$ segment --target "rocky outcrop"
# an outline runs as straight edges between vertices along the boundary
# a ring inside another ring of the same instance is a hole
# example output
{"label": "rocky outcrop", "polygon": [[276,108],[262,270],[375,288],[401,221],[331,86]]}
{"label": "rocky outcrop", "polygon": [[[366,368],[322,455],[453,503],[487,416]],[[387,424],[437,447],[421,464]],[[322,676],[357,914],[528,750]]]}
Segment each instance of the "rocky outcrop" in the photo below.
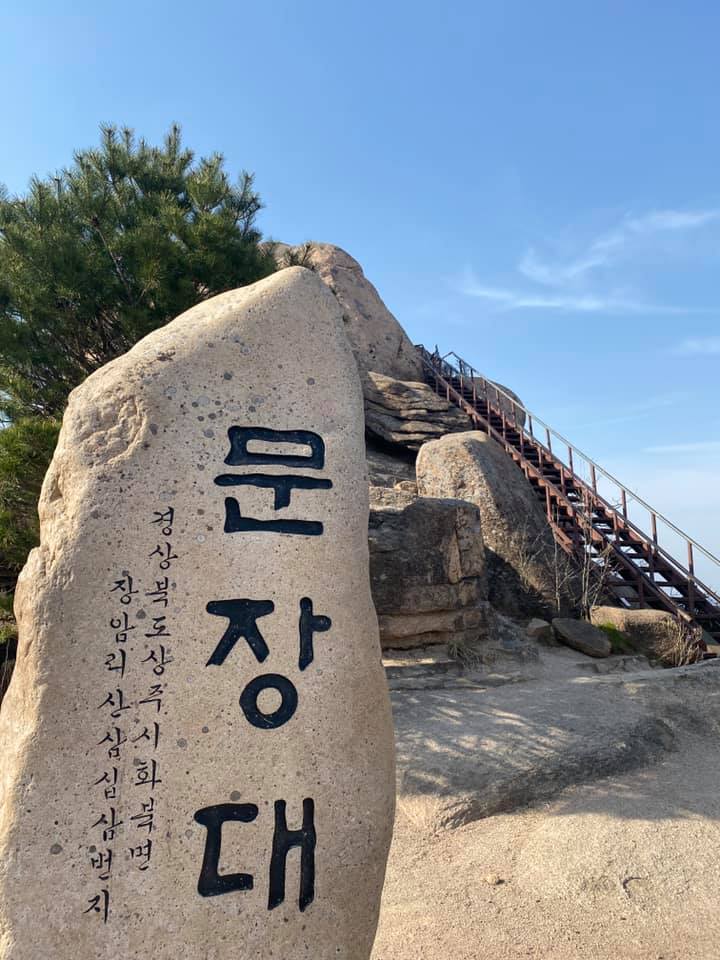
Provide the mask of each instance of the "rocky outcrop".
{"label": "rocky outcrop", "polygon": [[563,618],[554,618],[552,623],[553,630],[556,637],[561,643],[589,656],[600,658],[608,657],[612,652],[611,642],[603,631],[586,621]]}
{"label": "rocky outcrop", "polygon": [[368,432],[387,442],[417,451],[426,441],[457,431],[467,431],[471,425],[469,417],[455,406],[439,396],[425,383],[400,381],[376,372],[368,372],[364,385],[366,428]]}
{"label": "rocky outcrop", "polygon": [[333,292],[341,308],[345,327],[361,376],[369,371],[376,371],[399,380],[422,380],[422,366],[418,355],[402,327],[385,305],[374,286],[365,276],[359,263],[341,248],[327,243],[313,243],[298,247],[289,247],[284,244],[275,244],[276,256],[281,266],[297,263],[314,271]]}
{"label": "rocky outcrop", "polygon": [[479,511],[467,502],[445,499],[417,498],[405,491],[371,487],[369,535],[372,596],[379,616],[382,646],[399,648],[448,643],[456,647],[471,645],[487,635],[485,560]]}
{"label": "rocky outcrop", "polygon": [[418,490],[421,496],[459,498],[473,503],[480,509],[487,560],[488,596],[491,603],[507,614],[517,617],[537,615],[547,617],[557,613],[556,596],[560,595],[562,608],[572,609],[574,572],[556,549],[551,530],[544,513],[525,477],[496,441],[479,431],[448,435],[422,446],[416,462]]}

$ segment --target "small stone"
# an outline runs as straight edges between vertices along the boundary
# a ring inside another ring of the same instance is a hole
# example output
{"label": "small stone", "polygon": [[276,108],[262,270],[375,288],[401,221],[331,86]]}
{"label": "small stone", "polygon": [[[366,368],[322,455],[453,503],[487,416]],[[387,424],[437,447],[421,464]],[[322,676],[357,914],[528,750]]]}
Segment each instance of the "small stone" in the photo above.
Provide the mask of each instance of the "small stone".
{"label": "small stone", "polygon": [[552,620],[552,625],[555,635],[560,642],[591,657],[604,658],[610,656],[612,652],[611,642],[603,631],[586,621],[561,618],[557,618]]}
{"label": "small stone", "polygon": [[553,639],[553,633],[551,624],[547,621],[539,618],[532,618],[528,624],[525,631],[528,638],[543,643],[551,643]]}
{"label": "small stone", "polygon": [[484,878],[485,883],[491,886],[498,886],[504,884],[505,880],[495,873],[490,873],[492,874],[487,874]]}

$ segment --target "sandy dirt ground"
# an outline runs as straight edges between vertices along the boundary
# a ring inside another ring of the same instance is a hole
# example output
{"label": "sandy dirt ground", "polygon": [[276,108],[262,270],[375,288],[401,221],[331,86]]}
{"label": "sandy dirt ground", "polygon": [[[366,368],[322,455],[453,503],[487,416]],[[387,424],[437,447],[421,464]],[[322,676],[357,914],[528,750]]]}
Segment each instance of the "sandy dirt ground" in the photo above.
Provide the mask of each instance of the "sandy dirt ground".
{"label": "sandy dirt ground", "polygon": [[720,746],[711,741],[688,737],[670,757],[642,770],[570,788],[549,803],[427,835],[400,813],[390,860],[373,960],[502,960],[521,957],[541,960],[718,960],[720,956]]}

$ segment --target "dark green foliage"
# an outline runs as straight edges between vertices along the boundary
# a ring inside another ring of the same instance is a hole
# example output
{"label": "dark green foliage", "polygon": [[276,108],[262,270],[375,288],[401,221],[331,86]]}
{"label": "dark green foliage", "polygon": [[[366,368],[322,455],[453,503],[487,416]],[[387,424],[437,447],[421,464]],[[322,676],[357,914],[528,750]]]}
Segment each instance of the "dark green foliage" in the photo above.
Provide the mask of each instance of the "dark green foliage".
{"label": "dark green foliage", "polygon": [[129,349],[136,341],[201,300],[264,277],[276,269],[271,250],[263,245],[254,221],[261,204],[250,175],[244,172],[235,185],[229,179],[219,154],[195,162],[192,152],[182,146],[179,128],[173,127],[160,148],[135,139],[131,131],[104,127],[99,148],[76,153],[72,167],[47,180],[33,179],[26,197],[12,198],[0,192],[0,396],[9,419],[36,414],[55,416],[62,413],[69,391],[104,363]]}
{"label": "dark green foliage", "polygon": [[2,560],[2,578],[12,578],[21,570],[30,549],[37,544],[39,528],[37,513],[37,503],[41,486],[56,444],[60,423],[53,419],[36,417],[22,419],[0,431],[0,556]]}
{"label": "dark green foliage", "polygon": [[17,641],[17,627],[12,610],[13,598],[12,594],[1,594],[0,599],[0,692],[3,688],[2,680],[3,664],[14,655]]}
{"label": "dark green foliage", "polygon": [[33,178],[25,197],[10,197],[0,188],[0,417],[7,428],[0,428],[0,643],[9,657],[17,634],[10,607],[15,578],[38,539],[37,499],[56,443],[60,419],[70,391],[96,369],[131,348],[139,339],[200,301],[221,292],[253,282],[275,271],[272,246],[264,244],[254,222],[261,205],[250,174],[242,173],[237,183],[231,183],[220,154],[198,160],[182,145],[179,129],[173,126],[160,148],[135,139],[131,130],[103,127],[99,148],[77,152],[71,167],[48,179]]}

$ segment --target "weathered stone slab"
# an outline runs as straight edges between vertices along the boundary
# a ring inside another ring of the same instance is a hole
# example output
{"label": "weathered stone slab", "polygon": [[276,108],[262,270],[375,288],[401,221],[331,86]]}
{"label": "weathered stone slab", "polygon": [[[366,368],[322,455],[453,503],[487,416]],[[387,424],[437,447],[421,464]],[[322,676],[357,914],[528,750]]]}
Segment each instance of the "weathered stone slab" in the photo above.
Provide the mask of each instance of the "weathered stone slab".
{"label": "weathered stone slab", "polygon": [[587,621],[575,620],[567,618],[554,618],[552,622],[552,628],[558,640],[564,644],[589,656],[601,658],[610,656],[612,652],[612,645],[604,632]]}
{"label": "weathered stone slab", "polygon": [[0,959],[5,960],[238,960],[368,960],[374,935],[394,806],[392,729],[368,574],[368,504],[361,387],[337,303],[316,275],[294,267],[246,289],[222,295],[194,308],[97,373],[73,393],[41,500],[42,546],[33,552],[18,586],[19,647],[17,668],[0,715]]}
{"label": "weathered stone slab", "polygon": [[371,371],[366,374],[364,381],[366,427],[369,433],[388,443],[410,450],[418,450],[425,442],[455,431],[467,431],[472,424],[466,414],[445,399],[440,397],[425,382],[405,382]]}

